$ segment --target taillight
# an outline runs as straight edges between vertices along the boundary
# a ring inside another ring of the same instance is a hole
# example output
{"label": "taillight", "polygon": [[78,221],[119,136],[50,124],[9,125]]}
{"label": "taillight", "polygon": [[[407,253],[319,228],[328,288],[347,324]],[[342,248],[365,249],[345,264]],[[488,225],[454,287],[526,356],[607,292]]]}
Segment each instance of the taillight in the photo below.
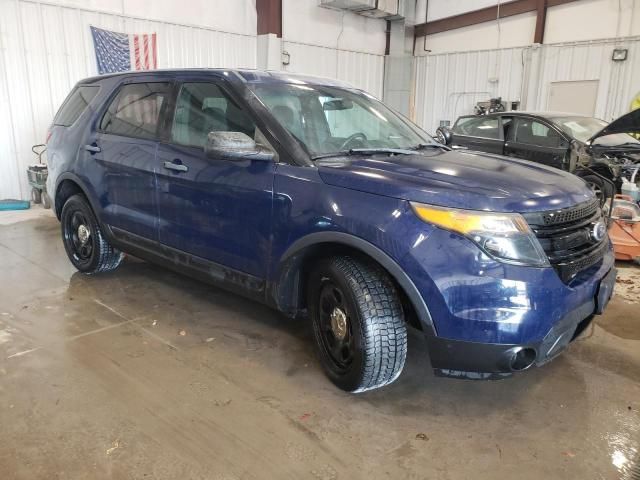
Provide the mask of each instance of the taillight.
{"label": "taillight", "polygon": [[46,144],[48,143],[52,135],[52,131],[50,128],[47,132],[45,143]]}

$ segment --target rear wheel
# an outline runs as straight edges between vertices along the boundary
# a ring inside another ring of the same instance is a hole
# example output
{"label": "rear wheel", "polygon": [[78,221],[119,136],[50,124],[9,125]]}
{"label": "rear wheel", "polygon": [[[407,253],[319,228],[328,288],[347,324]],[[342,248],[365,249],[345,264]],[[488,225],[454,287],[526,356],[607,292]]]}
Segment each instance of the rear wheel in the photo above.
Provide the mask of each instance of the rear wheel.
{"label": "rear wheel", "polygon": [[334,257],[320,262],[310,276],[308,287],[308,303],[316,344],[323,369],[332,382],[341,389],[354,393],[382,387],[394,381],[400,374],[405,362],[407,350],[407,333],[400,301],[394,286],[385,272],[375,265],[345,257]]}
{"label": "rear wheel", "polygon": [[74,195],[67,200],[63,207],[61,215],[61,225],[63,241],[69,259],[78,270],[84,273],[90,274],[114,270],[122,261],[124,254],[110,245],[104,236],[93,213],[83,195]]}

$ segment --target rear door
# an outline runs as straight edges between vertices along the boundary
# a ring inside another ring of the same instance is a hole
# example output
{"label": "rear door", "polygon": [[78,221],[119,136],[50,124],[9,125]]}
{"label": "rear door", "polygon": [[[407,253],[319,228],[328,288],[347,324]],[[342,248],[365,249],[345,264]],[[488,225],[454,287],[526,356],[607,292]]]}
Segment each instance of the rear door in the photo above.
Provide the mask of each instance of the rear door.
{"label": "rear door", "polygon": [[456,146],[489,153],[502,154],[503,150],[503,140],[499,124],[499,117],[494,115],[487,116],[477,116],[463,117],[459,118],[453,128],[453,136],[452,147]]}
{"label": "rear door", "polygon": [[[168,138],[160,144],[158,152],[159,168],[158,172],[159,238],[161,244],[216,264],[263,280],[266,276],[266,266],[270,248],[271,216],[275,162],[260,160],[229,160],[206,157],[204,149],[208,133],[212,131],[225,131],[242,132],[261,143],[265,142],[251,117],[222,81],[202,81],[186,82],[180,85],[172,124],[168,128]],[[229,276],[227,271],[208,264],[209,274]],[[198,262],[198,258],[192,258],[191,262]]]}
{"label": "rear door", "polygon": [[569,170],[569,142],[550,124],[531,117],[514,117],[512,123],[508,129],[505,145],[505,155],[532,161],[565,170]]}
{"label": "rear door", "polygon": [[83,147],[86,153],[100,166],[100,178],[94,179],[91,184],[100,185],[98,195],[103,214],[103,221],[113,227],[116,235],[126,232],[151,240],[157,240],[157,205],[155,193],[155,176],[157,160],[158,135],[170,95],[171,86],[169,82],[145,81],[127,82],[119,88],[99,122],[97,131],[92,133]]}

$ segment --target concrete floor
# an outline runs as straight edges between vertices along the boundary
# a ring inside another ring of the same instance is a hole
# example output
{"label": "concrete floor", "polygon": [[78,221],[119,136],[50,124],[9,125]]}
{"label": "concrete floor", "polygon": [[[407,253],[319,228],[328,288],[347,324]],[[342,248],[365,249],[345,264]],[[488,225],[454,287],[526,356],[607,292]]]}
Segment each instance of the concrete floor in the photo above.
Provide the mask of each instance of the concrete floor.
{"label": "concrete floor", "polygon": [[[340,392],[325,379],[314,357],[309,331],[304,324],[287,320],[265,307],[131,258],[114,273],[87,278],[73,270],[62,248],[58,222],[48,212],[0,217],[0,479],[335,479],[358,478],[459,479],[546,479],[629,479],[640,450],[640,288],[623,282],[606,315],[562,356],[549,365],[500,382],[476,382],[433,377],[418,333],[410,332],[408,361],[401,379],[386,389],[354,397]],[[640,267],[626,267],[621,275],[640,286]]]}

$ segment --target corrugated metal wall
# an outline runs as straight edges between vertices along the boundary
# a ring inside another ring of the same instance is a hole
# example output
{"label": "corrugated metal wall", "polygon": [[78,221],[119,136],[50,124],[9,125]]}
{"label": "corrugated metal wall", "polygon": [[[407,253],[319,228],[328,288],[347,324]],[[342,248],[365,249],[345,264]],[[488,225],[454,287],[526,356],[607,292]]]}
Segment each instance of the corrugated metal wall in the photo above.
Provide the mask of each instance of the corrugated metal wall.
{"label": "corrugated metal wall", "polygon": [[3,0],[0,15],[0,198],[29,198],[29,190],[24,170],[36,159],[30,150],[31,145],[44,142],[47,129],[57,109],[75,83],[82,78],[96,74],[96,65],[89,25],[129,33],[157,32],[158,42],[158,59],[160,68],[175,67],[256,67],[256,37],[216,31],[207,29],[96,12],[84,9],[55,6],[28,0]]}
{"label": "corrugated metal wall", "polygon": [[[550,86],[552,82],[563,81],[598,80],[598,92],[594,116],[610,121],[628,111],[633,97],[640,92],[640,37],[630,37],[622,41],[608,40],[564,44],[546,45],[540,49],[540,76],[536,79],[532,77],[529,82],[538,82],[539,91],[534,102],[530,102],[529,109],[544,110],[548,108]],[[627,61],[615,62],[611,59],[614,48],[628,48]]]}
{"label": "corrugated metal wall", "polygon": [[429,132],[434,133],[441,120],[455,121],[458,116],[473,113],[473,106],[478,102],[500,95],[506,100],[520,100],[525,60],[525,48],[513,48],[511,49],[491,50],[422,56],[416,59],[415,78],[416,93],[415,97],[416,109],[415,107],[416,122]]}
{"label": "corrugated metal wall", "polygon": [[[640,37],[629,37],[622,40],[608,40],[544,45],[536,48],[532,47],[430,55],[416,58],[415,81],[416,94],[415,111],[416,121],[429,132],[434,133],[441,120],[455,121],[458,116],[472,113],[476,102],[499,96],[506,100],[521,100],[523,109],[543,111],[547,110],[551,82],[564,81],[599,80],[595,116],[610,121],[628,111],[631,100],[640,90]],[[628,59],[623,62],[612,62],[611,57],[614,48],[628,48]]]}
{"label": "corrugated metal wall", "polygon": [[290,64],[284,67],[285,70],[297,73],[303,73],[338,79],[347,82],[380,98],[383,92],[384,66],[384,56],[361,52],[349,51],[294,42],[283,41],[283,50],[290,54]]}

